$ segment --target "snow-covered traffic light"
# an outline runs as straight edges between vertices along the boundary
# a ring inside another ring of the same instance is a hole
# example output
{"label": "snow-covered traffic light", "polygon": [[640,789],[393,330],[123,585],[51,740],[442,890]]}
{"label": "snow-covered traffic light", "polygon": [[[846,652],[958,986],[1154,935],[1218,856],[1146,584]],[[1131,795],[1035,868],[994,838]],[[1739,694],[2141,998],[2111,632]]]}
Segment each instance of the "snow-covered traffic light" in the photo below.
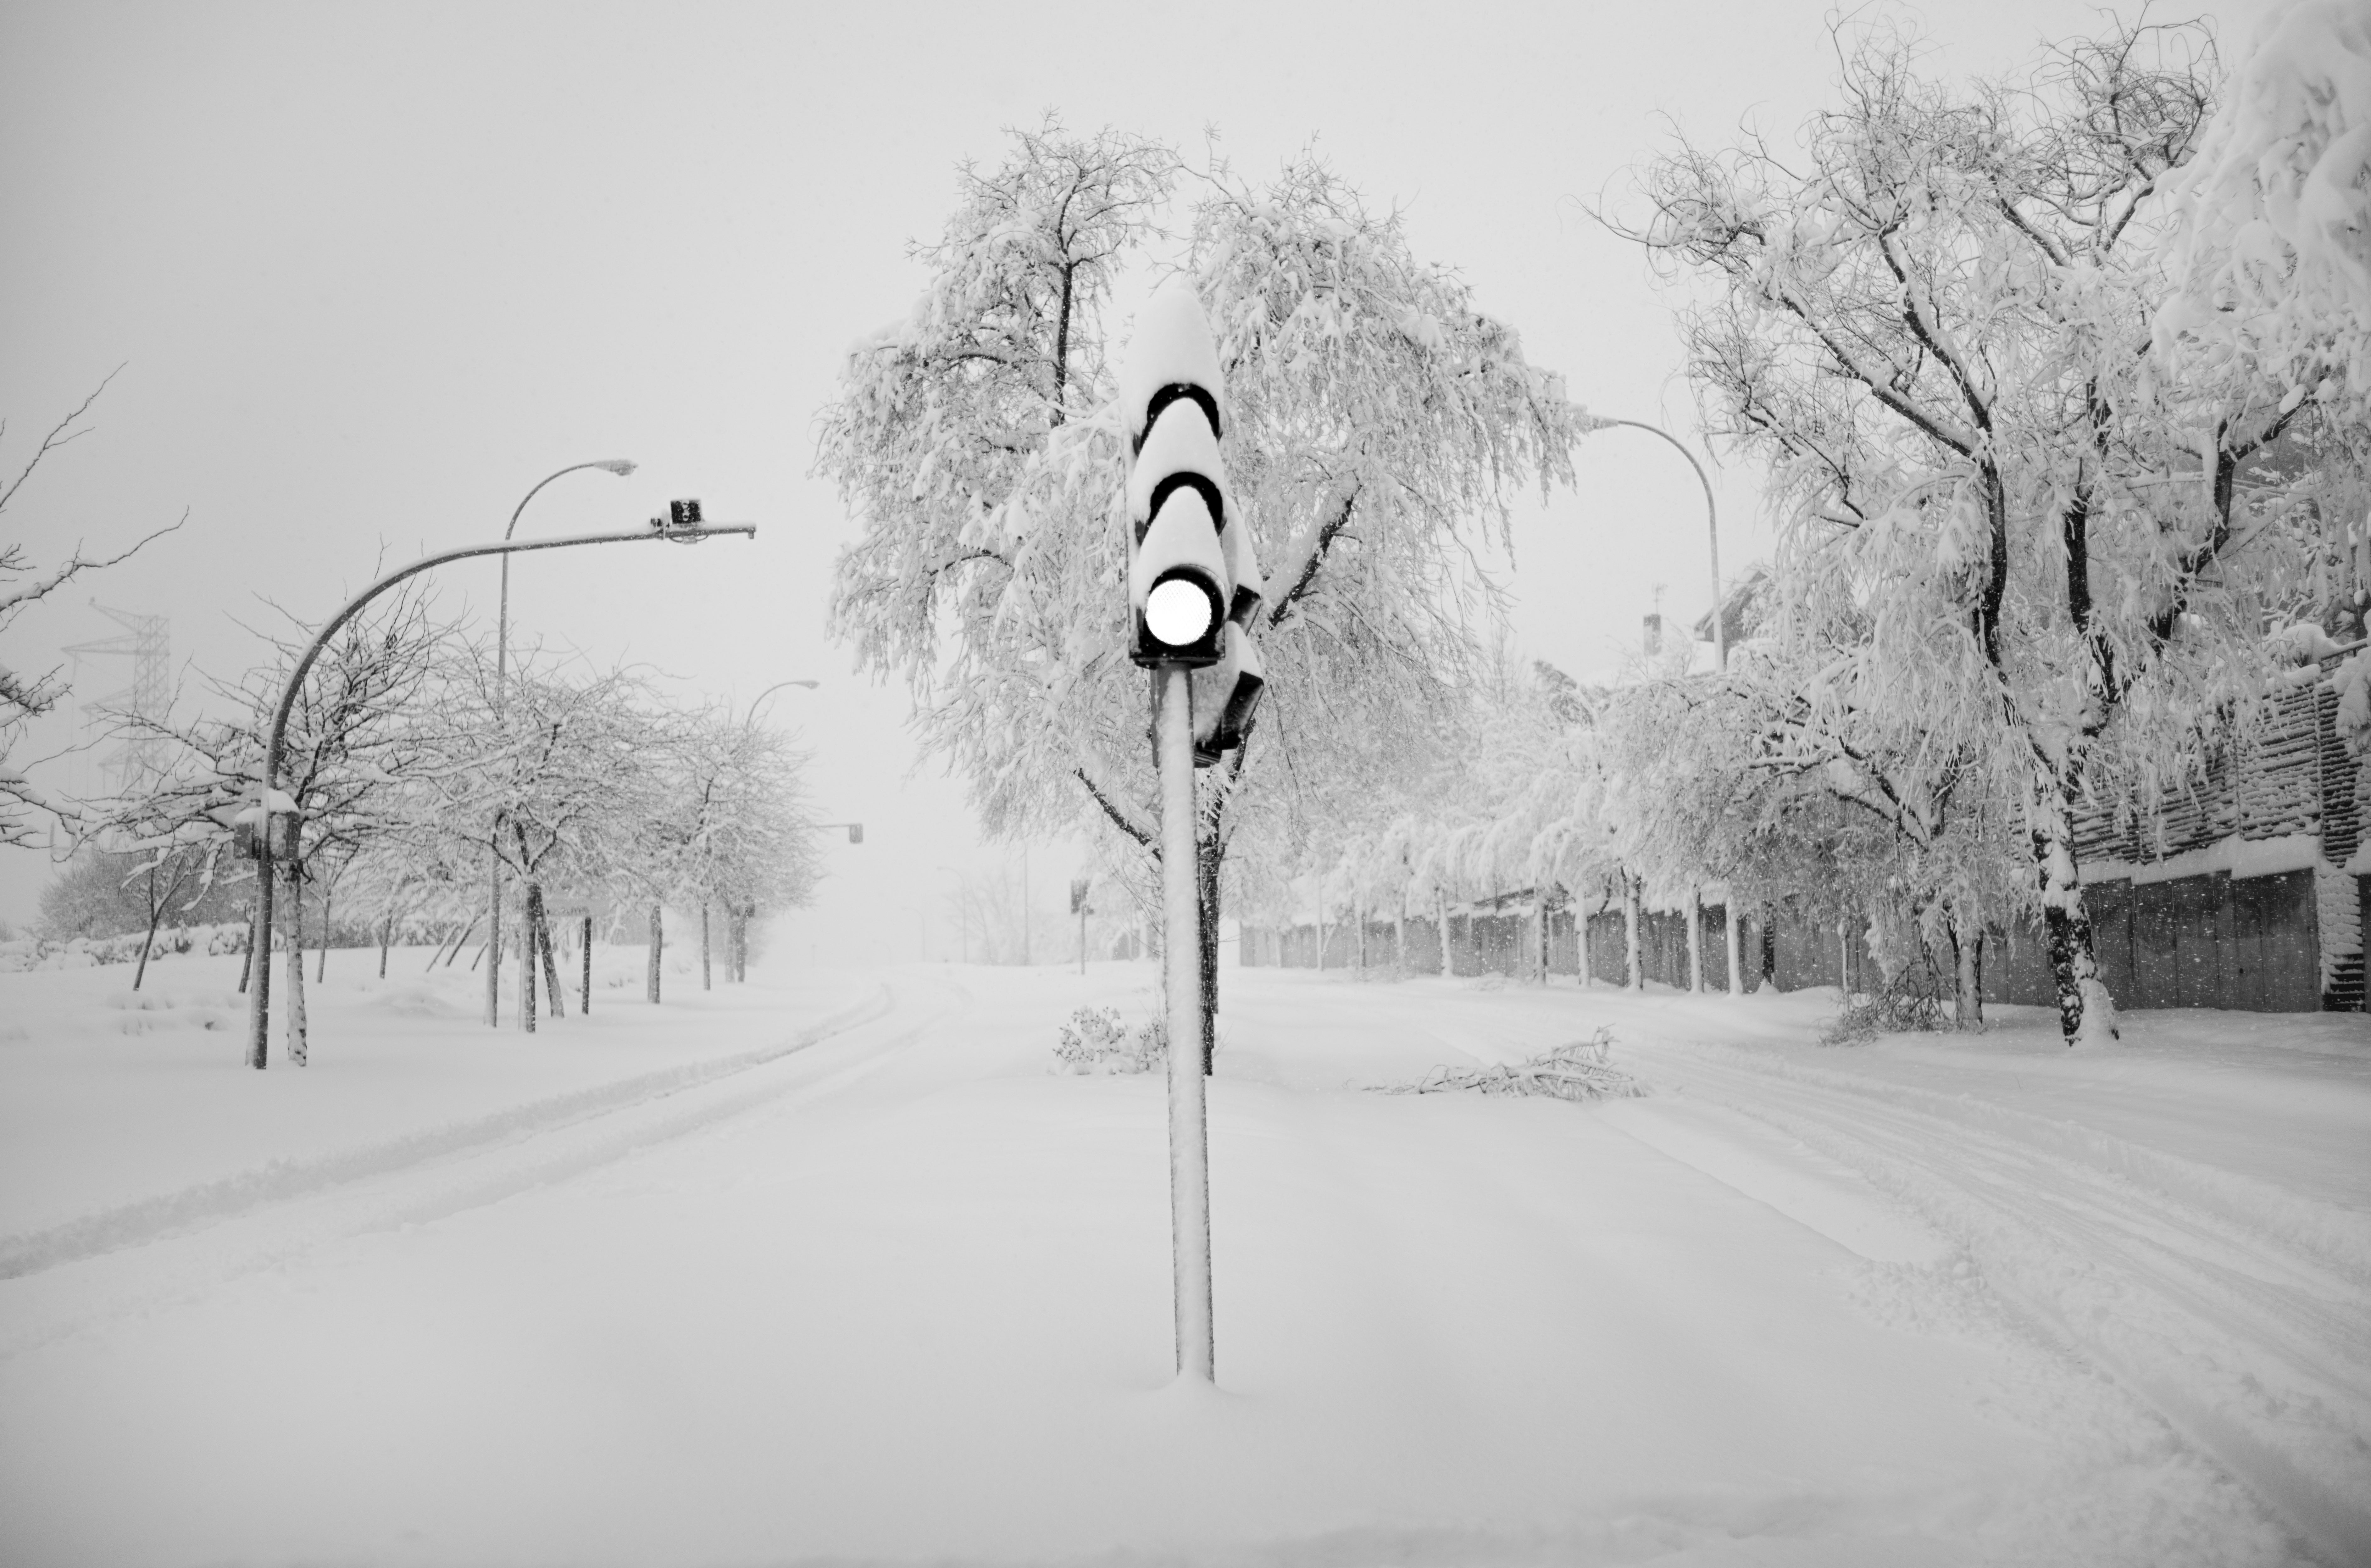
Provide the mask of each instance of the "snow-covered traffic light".
{"label": "snow-covered traffic light", "polygon": [[1213,766],[1224,753],[1241,747],[1248,734],[1265,687],[1264,670],[1257,649],[1242,624],[1231,620],[1224,627],[1224,645],[1219,663],[1194,672],[1192,685],[1194,756],[1197,766]]}
{"label": "snow-covered traffic light", "polygon": [[1177,665],[1198,668],[1219,665],[1229,656],[1231,621],[1239,627],[1257,606],[1262,587],[1247,540],[1232,513],[1219,442],[1224,425],[1216,346],[1198,301],[1185,282],[1174,281],[1154,293],[1138,321],[1123,377],[1122,400],[1128,424],[1128,587],[1132,614],[1131,657],[1141,667]]}
{"label": "snow-covered traffic light", "polygon": [[235,852],[243,858],[260,859],[265,846],[266,802],[269,806],[269,849],[273,859],[292,865],[297,861],[303,816],[289,795],[275,789],[244,807],[233,819]]}

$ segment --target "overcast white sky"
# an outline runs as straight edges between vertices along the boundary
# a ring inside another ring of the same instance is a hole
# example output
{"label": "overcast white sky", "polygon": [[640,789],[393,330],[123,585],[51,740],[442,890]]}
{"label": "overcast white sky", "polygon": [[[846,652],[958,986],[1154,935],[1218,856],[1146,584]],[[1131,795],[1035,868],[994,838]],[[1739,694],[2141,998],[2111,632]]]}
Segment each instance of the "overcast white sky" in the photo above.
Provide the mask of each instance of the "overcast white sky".
{"label": "overcast white sky", "polygon": [[[1639,254],[1590,222],[1583,203],[1625,201],[1631,168],[1677,126],[1715,140],[1746,119],[1784,135],[1825,95],[1833,63],[1820,0],[1646,6],[1197,4],[1186,6],[6,6],[0,13],[0,461],[13,474],[41,431],[121,363],[87,437],[52,459],[0,524],[49,557],[81,539],[107,550],[189,511],[182,531],[24,619],[0,659],[41,668],[64,645],[117,632],[86,599],[171,617],[176,664],[231,674],[252,661],[260,595],[318,618],[389,560],[496,535],[526,487],[568,462],[628,456],[635,476],[572,475],[537,499],[522,532],[631,527],[682,494],[761,534],[688,551],[646,545],[524,558],[513,572],[515,622],[598,660],[645,660],[700,690],[746,698],[785,677],[825,681],[775,700],[812,749],[819,805],[868,824],[865,845],[830,849],[834,878],[787,939],[823,960],[953,952],[943,866],[1000,866],[1011,852],[979,842],[957,784],[914,769],[903,691],[861,683],[821,630],[833,558],[850,531],[832,490],[810,477],[813,420],[851,339],[906,310],[921,280],[904,248],[939,229],[960,158],[998,159],[1001,128],[1058,110],[1074,128],[1116,124],[1198,149],[1212,126],[1241,174],[1259,175],[1312,138],[1373,202],[1402,204],[1418,254],[1453,264],[1592,411],[1694,429],[1668,309]],[[1577,491],[1523,513],[1512,580],[1525,649],[1579,671],[1608,665],[1662,583],[1669,611],[1693,618],[1708,600],[1700,499],[1684,464],[1648,436],[1620,431],[1591,438]],[[1991,72],[2099,21],[2094,7],[2063,0],[1914,6],[1948,70]],[[1751,472],[1721,482],[1725,563],[1741,565],[1767,548]],[[0,851],[0,919],[29,920],[50,871],[40,854]],[[444,573],[445,607],[492,610],[492,563]],[[1037,902],[1058,910],[1072,850],[1045,844],[1033,856]],[[2243,42],[2256,6],[2218,6],[2227,46]],[[129,671],[90,664],[81,691],[103,696]],[[36,753],[72,739],[63,717],[36,738]]]}

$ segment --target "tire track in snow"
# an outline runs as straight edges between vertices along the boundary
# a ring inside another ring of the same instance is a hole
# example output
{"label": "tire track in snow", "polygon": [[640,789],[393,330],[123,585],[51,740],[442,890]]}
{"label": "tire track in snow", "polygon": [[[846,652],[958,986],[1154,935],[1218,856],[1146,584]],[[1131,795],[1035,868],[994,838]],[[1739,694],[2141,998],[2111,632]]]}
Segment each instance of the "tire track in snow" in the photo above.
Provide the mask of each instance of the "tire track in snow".
{"label": "tire track in snow", "polygon": [[2201,1180],[2190,1163],[1984,1102],[1765,1060],[1718,1046],[1683,1046],[1656,1051],[1655,1077],[1768,1123],[1865,1174],[1965,1246],[1989,1284],[2046,1334],[2116,1378],[2260,1495],[2319,1553],[2338,1562],[2371,1562],[2371,1291],[2352,1230],[2307,1203],[2284,1225],[2274,1216],[2296,1200],[2243,1181]]}
{"label": "tire track in snow", "polygon": [[[191,1298],[226,1280],[273,1267],[339,1239],[425,1223],[584,1173],[770,1103],[824,1098],[872,1074],[962,1005],[958,991],[910,1023],[894,1018],[901,1000],[885,985],[874,996],[779,1045],[626,1081],[590,1108],[582,1094],[558,1097],[511,1114],[472,1121],[439,1147],[416,1139],[358,1152],[298,1191],[271,1191],[179,1227],[87,1252],[0,1283],[0,1360],[131,1311]],[[826,1060],[811,1061],[801,1054],[826,1043],[837,1048]],[[364,1155],[385,1156],[388,1163],[360,1169]],[[885,1019],[903,1028],[873,1029]]]}
{"label": "tire track in snow", "polygon": [[234,1216],[267,1204],[396,1171],[462,1151],[532,1135],[653,1100],[758,1067],[884,1015],[893,1005],[885,986],[873,996],[776,1045],[682,1065],[562,1094],[347,1151],[300,1160],[283,1160],[17,1235],[0,1237],[0,1281],[16,1279],[68,1262]]}

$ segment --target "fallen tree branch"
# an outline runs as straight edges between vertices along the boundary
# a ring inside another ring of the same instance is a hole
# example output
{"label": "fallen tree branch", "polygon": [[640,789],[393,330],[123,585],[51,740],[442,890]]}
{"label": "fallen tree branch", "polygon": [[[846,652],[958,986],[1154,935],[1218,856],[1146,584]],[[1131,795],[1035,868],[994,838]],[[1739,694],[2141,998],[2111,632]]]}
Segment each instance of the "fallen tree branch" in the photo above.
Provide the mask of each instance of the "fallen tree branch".
{"label": "fallen tree branch", "polygon": [[1438,1067],[1414,1085],[1377,1086],[1375,1092],[1396,1095],[1464,1091],[1491,1095],[1545,1096],[1579,1102],[1613,1098],[1643,1098],[1648,1091],[1636,1078],[1610,1066],[1611,1029],[1602,1026],[1589,1040],[1569,1043],[1520,1063],[1469,1070]]}

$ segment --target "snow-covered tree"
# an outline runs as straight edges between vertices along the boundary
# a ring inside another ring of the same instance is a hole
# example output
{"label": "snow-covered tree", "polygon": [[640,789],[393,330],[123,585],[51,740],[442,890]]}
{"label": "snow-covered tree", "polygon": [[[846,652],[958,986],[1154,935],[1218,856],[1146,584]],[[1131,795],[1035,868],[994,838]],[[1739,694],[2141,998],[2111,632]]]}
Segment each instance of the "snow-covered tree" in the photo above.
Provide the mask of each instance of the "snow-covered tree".
{"label": "snow-covered tree", "polygon": [[[1911,41],[1878,29],[1845,37],[1841,104],[1810,122],[1799,157],[1754,142],[1723,152],[1682,144],[1648,171],[1651,216],[1638,235],[1661,260],[1719,285],[1712,299],[1683,314],[1690,363],[1719,432],[1771,467],[1784,536],[1782,629],[1812,673],[1796,723],[1817,745],[1848,746],[1920,771],[1914,793],[1933,795],[1949,769],[1982,766],[2014,791],[2068,1042],[2112,1036],[2113,1009],[2099,979],[2073,847],[2072,813],[2095,791],[2169,778],[2190,763],[2206,714],[2252,698],[2262,664],[2255,610],[2263,582],[2293,568],[2294,514],[2259,509],[2242,480],[2299,416],[2295,403],[2211,422],[2192,443],[2180,388],[2150,377],[2148,321],[2168,287],[2160,260],[2164,180],[2193,155],[2209,110],[2212,72],[2197,29],[2142,26],[2061,47],[2024,80],[1957,86],[1928,77]],[[2233,549],[2257,520],[2273,529],[2254,551]]]}
{"label": "snow-covered tree", "polygon": [[2245,424],[2261,420],[2262,401],[2284,411],[2311,397],[2359,425],[2371,420],[2371,13],[2351,0],[2280,0],[2265,17],[2199,141],[2197,157],[2165,181],[2174,224],[2169,261],[2177,286],[2157,309],[2152,327],[2166,375],[2215,389],[2220,418]]}
{"label": "snow-covered tree", "polygon": [[[939,243],[917,250],[931,279],[910,315],[850,350],[838,400],[823,413],[819,469],[835,479],[863,531],[839,565],[832,621],[867,668],[908,682],[925,749],[960,772],[991,832],[1055,831],[1104,823],[1149,856],[1157,819],[1142,679],[1127,657],[1120,424],[1105,356],[1112,291],[1124,267],[1151,268],[1177,161],[1166,149],[1116,133],[1075,137],[1053,123],[1019,136],[996,170],[966,169],[963,199]],[[1515,488],[1567,475],[1577,415],[1554,378],[1528,365],[1513,330],[1477,310],[1458,276],[1412,256],[1397,215],[1379,215],[1314,158],[1300,158],[1258,190],[1211,170],[1180,258],[1216,333],[1230,412],[1222,445],[1239,514],[1269,573],[1267,604],[1255,629],[1269,677],[1258,737],[1205,776],[1200,829],[1206,951],[1214,951],[1219,877],[1239,827],[1264,819],[1263,856],[1284,853],[1290,790],[1392,744],[1450,691],[1488,595],[1465,554],[1477,530],[1502,526]]]}
{"label": "snow-covered tree", "polygon": [[515,923],[521,962],[519,1027],[533,1031],[539,1012],[534,990],[539,969],[552,1016],[565,1016],[548,908],[555,884],[578,895],[639,874],[652,824],[665,808],[666,770],[677,721],[653,709],[642,682],[630,672],[573,670],[529,653],[512,656],[498,686],[492,649],[473,644],[447,646],[440,709],[446,743],[422,793],[422,810],[449,842],[445,853],[457,862],[499,860],[521,891],[522,907]]}
{"label": "snow-covered tree", "polygon": [[720,908],[726,913],[728,967],[734,978],[745,978],[747,926],[758,916],[806,904],[821,870],[815,831],[801,780],[805,759],[782,734],[717,708],[691,715],[678,736],[665,820],[674,822],[680,836],[678,886],[701,910],[701,963],[704,986],[711,966],[710,909]]}
{"label": "snow-covered tree", "polygon": [[[376,603],[332,636],[296,690],[285,733],[279,789],[303,817],[297,856],[273,862],[290,889],[285,919],[290,982],[286,1016],[290,1059],[302,1065],[306,1049],[302,970],[305,888],[327,889],[359,853],[418,820],[417,785],[444,754],[451,713],[427,698],[434,688],[437,645],[445,633],[425,591],[411,584]],[[313,633],[300,623],[269,639],[275,656],[232,681],[215,682],[213,715],[191,720],[127,715],[126,732],[168,743],[167,760],[121,799],[88,803],[82,816],[87,830],[151,850],[227,842],[237,814],[255,801],[268,737],[288,678]]]}

